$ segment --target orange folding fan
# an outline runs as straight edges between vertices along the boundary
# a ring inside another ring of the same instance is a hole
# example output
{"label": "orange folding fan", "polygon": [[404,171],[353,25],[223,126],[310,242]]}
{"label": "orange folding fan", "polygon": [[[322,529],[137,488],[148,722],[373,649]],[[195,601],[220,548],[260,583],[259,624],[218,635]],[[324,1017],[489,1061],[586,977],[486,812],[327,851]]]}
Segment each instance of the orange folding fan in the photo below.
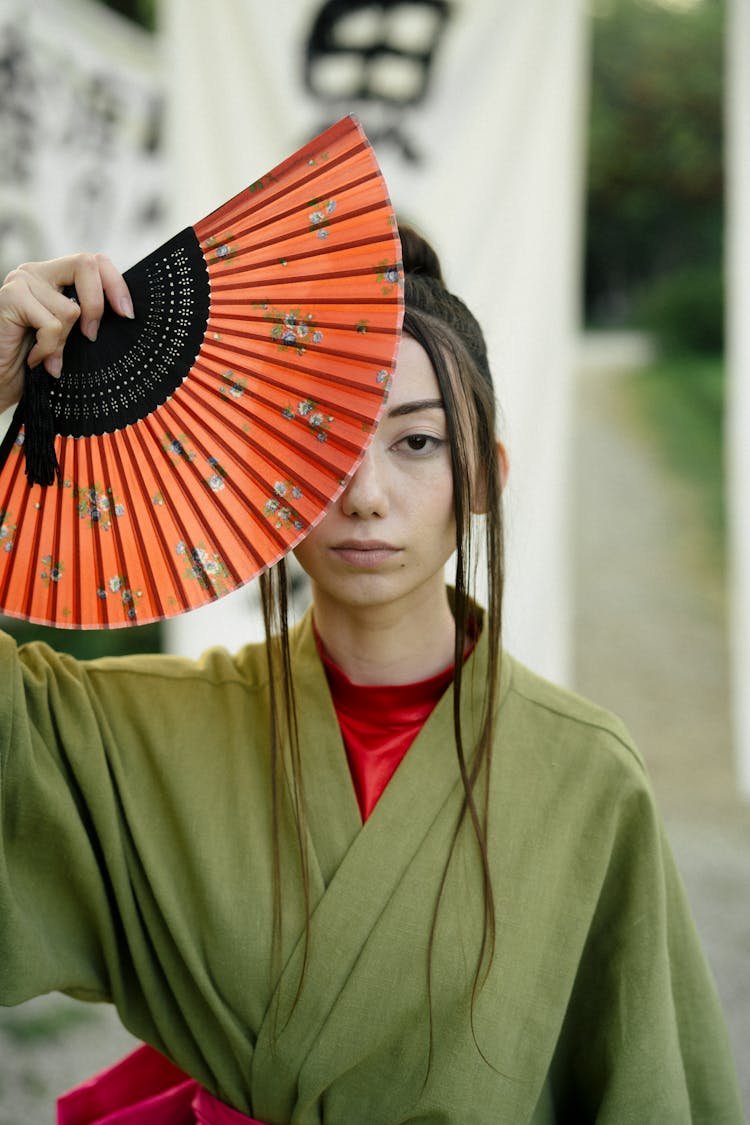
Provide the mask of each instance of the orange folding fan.
{"label": "orange folding fan", "polygon": [[126,273],[137,316],[126,322],[107,309],[95,344],[74,329],[65,348],[60,381],[36,372],[28,378],[49,381],[59,479],[57,485],[30,484],[25,472],[23,405],[6,439],[0,479],[0,612],[41,623],[82,628],[114,627],[163,619],[208,603],[246,583],[284,556],[326,512],[358,465],[380,412],[394,366],[403,310],[400,250],[394,214],[375,157],[359,124],[349,116],[209,216],[180,233]]}

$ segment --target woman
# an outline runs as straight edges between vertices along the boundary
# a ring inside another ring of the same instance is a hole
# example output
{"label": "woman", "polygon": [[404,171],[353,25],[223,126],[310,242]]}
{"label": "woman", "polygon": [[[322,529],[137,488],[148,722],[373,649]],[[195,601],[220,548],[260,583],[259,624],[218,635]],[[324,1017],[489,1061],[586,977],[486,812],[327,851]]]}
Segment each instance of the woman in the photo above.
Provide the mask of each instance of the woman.
{"label": "woman", "polygon": [[[499,650],[502,579],[499,496],[506,456],[496,444],[492,384],[481,330],[463,304],[446,290],[432,249],[404,230],[405,334],[384,418],[346,491],[296,552],[313,585],[313,608],[286,633],[282,567],[262,581],[269,645],[208,652],[198,664],[166,656],[77,663],[36,644],[19,651],[3,637],[0,718],[3,830],[0,864],[0,1002],[12,1004],[49,989],[115,1003],[125,1025],[199,1083],[211,1113],[223,1104],[266,1123],[519,1122],[741,1122],[742,1113],[723,1021],[639,757],[619,723],[600,709],[539,679]],[[0,382],[6,405],[17,397],[23,356],[57,374],[63,342],[75,322],[93,339],[105,298],[125,316],[131,312],[122,278],[105,258],[72,257],[15,270],[0,292]],[[490,579],[486,611],[469,599],[481,523]],[[442,568],[456,551],[455,582],[447,592]],[[58,292],[74,281],[81,309]]]}

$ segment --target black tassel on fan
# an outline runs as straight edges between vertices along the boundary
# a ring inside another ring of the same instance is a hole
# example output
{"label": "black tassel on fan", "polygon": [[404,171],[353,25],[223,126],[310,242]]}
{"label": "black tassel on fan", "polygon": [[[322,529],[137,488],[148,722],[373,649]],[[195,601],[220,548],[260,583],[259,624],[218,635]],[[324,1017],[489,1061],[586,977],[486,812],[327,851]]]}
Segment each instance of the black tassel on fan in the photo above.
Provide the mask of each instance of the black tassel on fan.
{"label": "black tassel on fan", "polygon": [[55,381],[40,364],[32,370],[27,367],[22,397],[17,406],[0,447],[0,471],[5,464],[23,426],[25,430],[24,435],[25,472],[30,485],[39,484],[47,486],[60,479],[60,471],[54,445],[56,432],[50,392]]}
{"label": "black tassel on fan", "polygon": [[54,415],[49,394],[55,381],[40,364],[33,369],[27,369],[22,402],[25,431],[24,451],[25,455],[25,471],[30,485],[37,484],[48,486],[60,479],[60,470],[54,445],[56,433]]}

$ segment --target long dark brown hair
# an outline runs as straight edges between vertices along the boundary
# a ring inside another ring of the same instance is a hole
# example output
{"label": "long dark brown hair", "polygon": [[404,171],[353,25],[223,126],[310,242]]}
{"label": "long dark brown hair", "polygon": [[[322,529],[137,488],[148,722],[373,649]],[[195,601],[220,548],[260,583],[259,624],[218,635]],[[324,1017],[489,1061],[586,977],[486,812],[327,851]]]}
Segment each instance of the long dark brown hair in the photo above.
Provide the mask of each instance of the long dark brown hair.
{"label": "long dark brown hair", "polygon": [[[491,964],[495,945],[495,911],[487,841],[489,806],[489,778],[500,675],[502,599],[504,581],[501,485],[496,446],[496,405],[485,340],[479,324],[464,303],[446,288],[436,251],[412,227],[400,225],[404,273],[404,331],[423,347],[433,365],[444,403],[452,467],[456,541],[453,612],[455,620],[453,688],[453,723],[457,765],[463,788],[463,799],[438,893],[429,937],[427,979],[430,1014],[430,1057],[432,1050],[432,955],[437,918],[457,840],[467,820],[474,835],[483,878],[483,927],[471,998],[472,1025],[475,1000]],[[285,739],[290,747],[297,850],[304,890],[306,923],[303,965],[293,1006],[303,986],[310,941],[310,895],[303,774],[287,630],[287,575],[283,561],[260,579],[265,626],[270,698],[272,799],[273,803],[273,902],[272,971],[274,982],[278,971],[282,937],[281,850],[282,749]],[[464,654],[477,627],[474,598],[479,562],[486,559],[486,607],[482,628],[487,637],[488,665],[483,711],[476,744],[467,748],[462,732],[461,713]],[[483,544],[477,531],[476,512],[482,512]],[[480,801],[477,782],[484,775]]]}

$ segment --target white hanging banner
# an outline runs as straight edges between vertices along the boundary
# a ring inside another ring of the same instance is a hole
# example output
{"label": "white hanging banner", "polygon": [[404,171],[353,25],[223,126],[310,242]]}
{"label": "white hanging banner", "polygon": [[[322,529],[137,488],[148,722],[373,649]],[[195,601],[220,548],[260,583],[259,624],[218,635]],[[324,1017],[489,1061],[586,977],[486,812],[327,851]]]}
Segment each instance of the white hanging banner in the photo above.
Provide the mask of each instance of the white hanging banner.
{"label": "white hanging banner", "polygon": [[0,10],[0,265],[2,276],[21,261],[52,257],[78,249],[107,252],[123,270],[151,250],[163,237],[161,198],[163,160],[158,146],[163,101],[155,38],[92,0],[4,0]]}
{"label": "white hanging banner", "polygon": [[[470,305],[486,331],[511,461],[507,506],[509,576],[506,595],[506,642],[516,655],[547,676],[566,680],[569,671],[568,488],[567,454],[574,338],[577,331],[583,130],[587,34],[582,0],[552,5],[546,0],[428,0],[364,4],[359,0],[285,0],[269,5],[263,0],[161,0],[168,92],[168,142],[173,227],[196,221],[344,113],[357,113],[374,145],[398,213],[418,226],[438,248],[449,286]],[[232,647],[249,638],[248,594],[239,593],[235,600],[168,623],[169,646],[194,653],[215,639]]]}
{"label": "white hanging banner", "polygon": [[730,611],[729,616],[732,649],[733,699],[740,790],[750,798],[750,491],[750,336],[750,146],[750,6],[746,0],[730,0],[727,12],[727,82],[727,161],[727,359],[728,373],[725,418],[727,458],[726,469],[729,528]]}
{"label": "white hanging banner", "polygon": [[[21,262],[47,259],[79,250],[104,251],[124,270],[163,241],[163,159],[160,136],[163,98],[156,38],[92,0],[1,0],[0,17],[0,279]],[[0,413],[0,437],[4,434],[13,410]]]}

